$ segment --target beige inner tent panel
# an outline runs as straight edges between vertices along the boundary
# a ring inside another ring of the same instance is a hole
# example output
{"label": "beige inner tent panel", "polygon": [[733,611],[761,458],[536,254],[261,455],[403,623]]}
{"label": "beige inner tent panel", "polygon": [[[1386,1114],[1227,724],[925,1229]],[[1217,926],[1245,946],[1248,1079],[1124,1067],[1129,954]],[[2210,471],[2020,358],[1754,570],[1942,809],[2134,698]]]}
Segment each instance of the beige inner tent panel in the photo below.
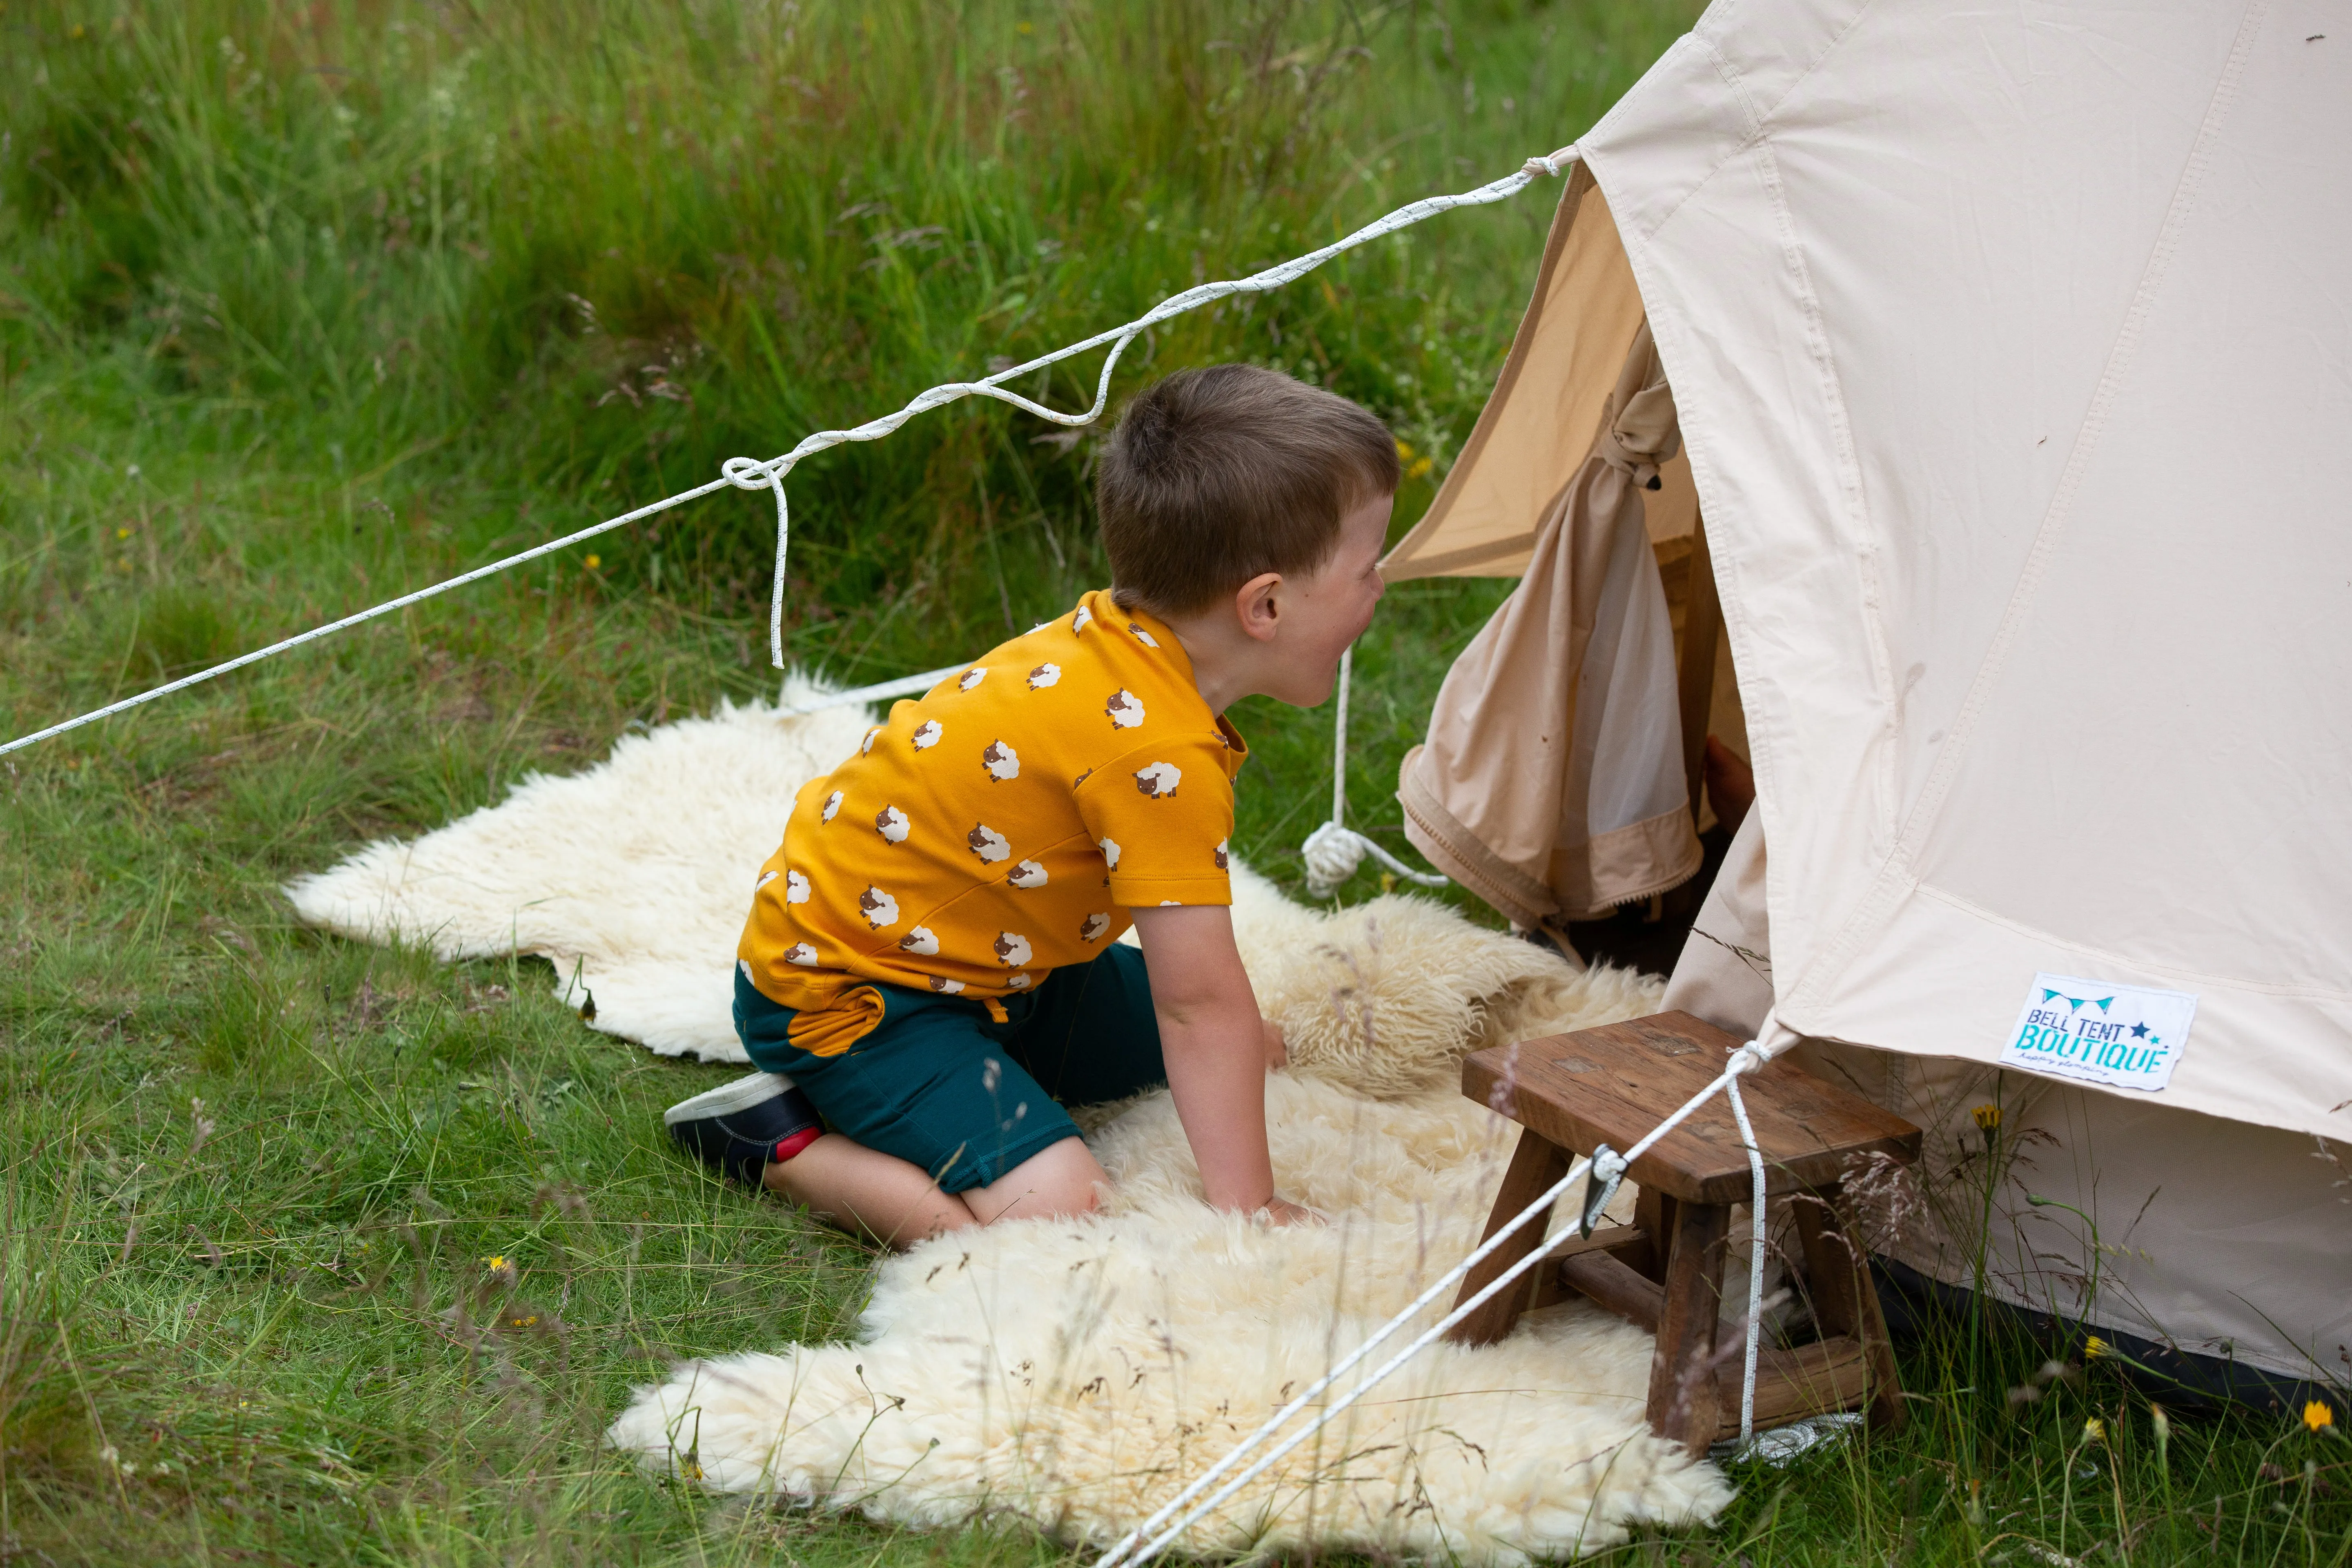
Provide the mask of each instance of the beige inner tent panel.
{"label": "beige inner tent panel", "polygon": [[[1551,515],[1601,436],[1614,384],[1643,320],[1642,300],[1606,201],[1586,168],[1573,168],[1552,223],[1532,294],[1493,394],[1429,510],[1381,563],[1389,582],[1435,576],[1519,576],[1528,565],[1543,520]],[[1687,455],[1679,450],[1656,468],[1660,489],[1642,493],[1642,509],[1671,620],[1680,686],[1685,773],[1700,830],[1715,825],[1697,784],[1704,737],[1716,734],[1741,757],[1748,756],[1747,728],[1698,531],[1698,500]],[[1536,914],[1482,876],[1473,885],[1520,924],[1536,923]],[[1466,870],[1453,855],[1443,858],[1457,876]]]}
{"label": "beige inner tent panel", "polygon": [[[1572,172],[1549,234],[1533,295],[1492,395],[1462,453],[1424,517],[1388,554],[1381,566],[1389,582],[1434,576],[1516,576],[1525,568],[1534,547],[1537,526],[1593,447],[1611,393],[1643,315],[1641,298],[1605,201],[1580,164]],[[1645,523],[1654,542],[1688,535],[1697,523],[1697,499],[1686,456],[1679,454],[1659,468],[1662,489],[1644,497]],[[1513,396],[1520,377],[1533,366],[1543,385],[1534,395]]]}

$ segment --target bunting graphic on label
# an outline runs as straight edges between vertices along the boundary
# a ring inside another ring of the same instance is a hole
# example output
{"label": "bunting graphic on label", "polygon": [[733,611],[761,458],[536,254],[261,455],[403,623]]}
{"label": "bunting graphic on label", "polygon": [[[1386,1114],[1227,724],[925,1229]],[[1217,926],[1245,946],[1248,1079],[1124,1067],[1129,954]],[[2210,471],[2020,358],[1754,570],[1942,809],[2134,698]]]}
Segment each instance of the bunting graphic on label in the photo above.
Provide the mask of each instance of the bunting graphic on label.
{"label": "bunting graphic on label", "polygon": [[2165,1089],[2185,1047],[2198,999],[2197,994],[2037,973],[2017,1024],[1998,1058],[1999,1064],[2148,1093]]}

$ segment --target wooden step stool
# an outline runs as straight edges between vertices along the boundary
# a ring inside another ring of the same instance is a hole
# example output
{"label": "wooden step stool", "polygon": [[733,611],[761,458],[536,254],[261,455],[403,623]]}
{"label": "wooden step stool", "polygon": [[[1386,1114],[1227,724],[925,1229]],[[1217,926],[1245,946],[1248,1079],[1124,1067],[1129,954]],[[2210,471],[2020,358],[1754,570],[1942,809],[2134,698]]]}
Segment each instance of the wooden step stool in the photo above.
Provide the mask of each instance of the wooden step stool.
{"label": "wooden step stool", "polygon": [[[1696,1452],[1738,1430],[1745,1342],[1717,1350],[1730,1206],[1750,1200],[1753,1176],[1727,1096],[1719,1093],[1627,1169],[1639,1192],[1633,1226],[1597,1225],[1591,1238],[1563,1230],[1524,1285],[1498,1293],[1451,1331],[1455,1342],[1480,1345],[1502,1339],[1521,1311],[1580,1292],[1656,1335],[1646,1407],[1652,1430]],[[1908,1164],[1921,1150],[1919,1129],[1778,1058],[1738,1080],[1765,1165],[1768,1197],[1790,1201],[1805,1258],[1819,1342],[1793,1350],[1760,1349],[1754,1412],[1759,1429],[1813,1414],[1866,1405],[1873,1426],[1897,1427],[1904,1415],[1895,1366],[1858,1233],[1838,1195],[1852,1160],[1879,1152]],[[1716,1078],[1741,1041],[1685,1013],[1665,1014],[1475,1053],[1464,1063],[1464,1092],[1524,1127],[1485,1234],[1491,1236],[1602,1142],[1622,1153]],[[1532,1221],[1468,1274],[1456,1301],[1465,1301],[1541,1244],[1541,1224]]]}

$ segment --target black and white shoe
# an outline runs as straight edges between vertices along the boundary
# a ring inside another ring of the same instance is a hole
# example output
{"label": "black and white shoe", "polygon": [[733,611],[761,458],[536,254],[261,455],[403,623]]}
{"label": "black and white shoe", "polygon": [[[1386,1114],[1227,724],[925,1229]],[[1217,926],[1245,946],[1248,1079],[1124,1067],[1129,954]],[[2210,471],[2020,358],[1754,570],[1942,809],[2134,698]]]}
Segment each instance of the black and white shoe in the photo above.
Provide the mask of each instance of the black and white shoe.
{"label": "black and white shoe", "polygon": [[780,1074],[756,1073],[674,1105],[665,1111],[664,1121],[675,1142],[717,1173],[759,1187],[766,1163],[786,1162],[823,1133],[822,1121],[812,1103],[789,1078]]}

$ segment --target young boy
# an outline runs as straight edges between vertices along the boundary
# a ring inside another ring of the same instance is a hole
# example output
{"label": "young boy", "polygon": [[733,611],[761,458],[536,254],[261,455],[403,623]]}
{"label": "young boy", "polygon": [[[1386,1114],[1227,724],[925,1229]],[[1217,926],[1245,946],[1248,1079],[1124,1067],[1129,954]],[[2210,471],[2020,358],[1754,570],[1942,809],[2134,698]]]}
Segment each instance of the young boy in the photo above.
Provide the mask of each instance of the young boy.
{"label": "young boy", "polygon": [[[1378,569],[1399,471],[1391,434],[1360,406],[1276,373],[1233,363],[1172,374],[1133,399],[1101,458],[1097,502],[1114,582],[1053,622],[1004,644],[869,731],[856,754],[799,792],[780,849],[762,868],[739,954],[734,1016],[758,1075],[681,1103],[665,1116],[677,1142],[722,1172],[771,1188],[838,1223],[898,1247],[976,1222],[1089,1212],[1105,1176],[1064,1109],[1169,1085],[1212,1204],[1289,1223],[1308,1214],[1275,1194],[1265,1127],[1264,1074],[1282,1060],[1279,1032],[1260,1016],[1233,935],[1227,856],[1236,774],[1247,752],[1224,710],[1254,692],[1305,708],[1328,698],[1340,656],[1367,627],[1384,588]],[[1115,941],[1133,922],[1141,952]]]}

